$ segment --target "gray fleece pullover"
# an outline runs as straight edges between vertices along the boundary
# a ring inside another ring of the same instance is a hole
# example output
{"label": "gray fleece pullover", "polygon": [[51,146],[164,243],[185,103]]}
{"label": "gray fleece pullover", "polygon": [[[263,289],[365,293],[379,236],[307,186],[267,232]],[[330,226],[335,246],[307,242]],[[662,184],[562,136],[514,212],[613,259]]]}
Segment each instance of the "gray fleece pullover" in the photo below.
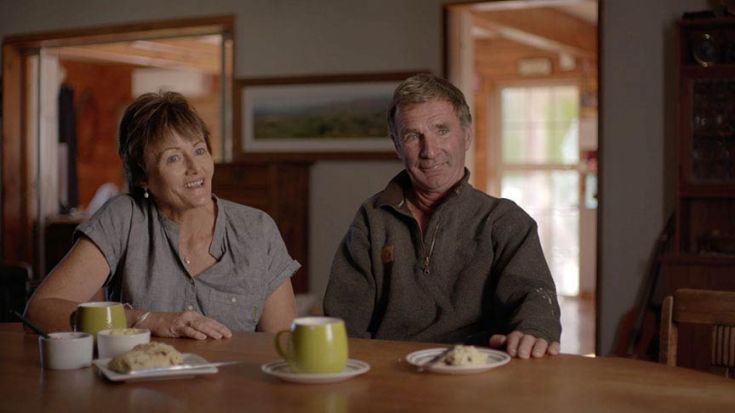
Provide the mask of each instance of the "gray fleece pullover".
{"label": "gray fleece pullover", "polygon": [[350,337],[474,344],[487,345],[489,335],[517,330],[551,341],[559,341],[561,332],[560,313],[554,284],[540,245],[535,221],[512,201],[492,197],[473,188],[468,182],[469,171],[434,210],[424,234],[406,206],[406,197],[412,183],[404,170],[390,182],[387,187],[362,205],[335,256],[324,301],[326,315],[344,318]]}

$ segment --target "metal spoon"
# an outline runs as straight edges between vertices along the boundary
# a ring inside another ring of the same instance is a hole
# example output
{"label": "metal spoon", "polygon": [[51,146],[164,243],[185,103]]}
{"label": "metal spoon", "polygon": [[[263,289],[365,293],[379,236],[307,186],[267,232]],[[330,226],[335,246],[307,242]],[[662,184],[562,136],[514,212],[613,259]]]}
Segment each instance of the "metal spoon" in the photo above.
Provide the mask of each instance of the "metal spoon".
{"label": "metal spoon", "polygon": [[418,365],[418,370],[419,372],[423,372],[424,370],[433,366],[442,360],[453,348],[454,347],[449,347],[447,348],[436,355],[429,360],[423,363],[419,366]]}
{"label": "metal spoon", "polygon": [[16,311],[12,311],[12,315],[13,313],[20,321],[39,335],[47,339],[50,339],[50,336],[44,331],[32,323],[27,319],[19,313]]}
{"label": "metal spoon", "polygon": [[136,369],[132,370],[127,373],[131,375],[152,373],[161,372],[168,372],[184,370],[189,370],[206,368],[213,367],[218,367],[243,363],[245,362],[240,360],[234,361],[214,362],[202,364],[188,364],[176,365],[168,367],[147,368],[141,369]]}

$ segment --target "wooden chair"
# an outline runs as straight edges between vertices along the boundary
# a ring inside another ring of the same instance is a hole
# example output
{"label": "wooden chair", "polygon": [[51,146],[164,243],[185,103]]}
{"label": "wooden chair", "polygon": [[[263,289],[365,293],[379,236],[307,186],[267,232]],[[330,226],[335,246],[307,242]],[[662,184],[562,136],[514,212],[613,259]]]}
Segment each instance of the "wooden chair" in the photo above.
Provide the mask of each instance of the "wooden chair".
{"label": "wooden chair", "polygon": [[23,263],[12,263],[4,261],[0,263],[0,322],[18,322],[18,320],[11,312],[16,311],[23,314],[27,301],[29,292],[29,285],[32,275],[31,267],[27,264]]}
{"label": "wooden chair", "polygon": [[720,370],[724,369],[725,377],[732,377],[735,372],[735,292],[686,289],[678,289],[673,296],[665,297],[662,308],[659,362],[672,366],[677,366],[677,354],[679,323],[687,323],[711,326],[711,348],[706,349],[711,352],[710,365]]}

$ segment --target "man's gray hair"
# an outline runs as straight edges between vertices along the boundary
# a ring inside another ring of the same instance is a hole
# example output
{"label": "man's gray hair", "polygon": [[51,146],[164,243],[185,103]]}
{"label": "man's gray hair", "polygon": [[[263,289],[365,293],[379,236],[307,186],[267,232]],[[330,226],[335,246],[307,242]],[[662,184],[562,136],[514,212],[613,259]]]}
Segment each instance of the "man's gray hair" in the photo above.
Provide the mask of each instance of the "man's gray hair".
{"label": "man's gray hair", "polygon": [[411,105],[427,102],[431,100],[443,100],[448,102],[453,106],[463,128],[470,128],[472,121],[470,111],[463,94],[460,90],[448,81],[444,79],[428,73],[421,73],[412,76],[400,83],[394,92],[391,106],[388,112],[388,121],[390,134],[393,139],[397,139],[396,121],[395,116],[399,108],[404,108]]}

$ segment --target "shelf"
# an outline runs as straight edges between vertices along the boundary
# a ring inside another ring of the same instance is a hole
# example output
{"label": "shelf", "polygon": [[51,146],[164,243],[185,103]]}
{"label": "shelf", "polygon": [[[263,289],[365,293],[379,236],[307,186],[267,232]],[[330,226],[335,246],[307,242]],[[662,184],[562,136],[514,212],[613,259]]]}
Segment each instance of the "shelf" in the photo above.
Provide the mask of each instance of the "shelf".
{"label": "shelf", "polygon": [[714,184],[682,184],[678,192],[679,197],[691,199],[735,199],[735,180],[733,183],[725,184],[720,183]]}
{"label": "shelf", "polygon": [[705,67],[693,62],[682,62],[681,69],[682,74],[686,75],[687,78],[701,78],[714,79],[731,77],[735,77],[734,73],[735,71],[735,63],[720,63],[707,67]]}
{"label": "shelf", "polygon": [[718,17],[704,18],[699,18],[683,19],[678,22],[679,26],[683,29],[692,29],[707,28],[723,26],[726,27],[730,25],[735,25],[735,16],[716,16]]}
{"label": "shelf", "polygon": [[722,142],[735,144],[735,130],[731,133],[726,133],[708,132],[710,133],[694,132],[692,134],[692,141],[696,143],[697,142],[713,142],[717,143]]}
{"label": "shelf", "polygon": [[[704,255],[683,254],[679,255],[669,255],[661,258],[661,263],[685,265],[717,265],[730,266],[735,265],[735,255],[731,256],[727,255]],[[735,273],[733,273],[733,277],[735,277]]]}

